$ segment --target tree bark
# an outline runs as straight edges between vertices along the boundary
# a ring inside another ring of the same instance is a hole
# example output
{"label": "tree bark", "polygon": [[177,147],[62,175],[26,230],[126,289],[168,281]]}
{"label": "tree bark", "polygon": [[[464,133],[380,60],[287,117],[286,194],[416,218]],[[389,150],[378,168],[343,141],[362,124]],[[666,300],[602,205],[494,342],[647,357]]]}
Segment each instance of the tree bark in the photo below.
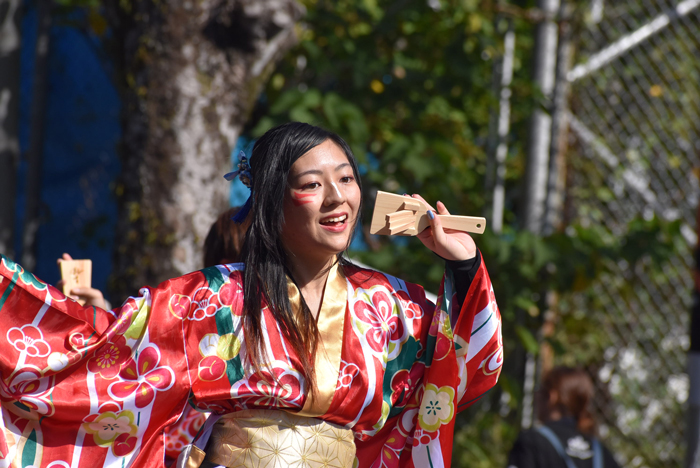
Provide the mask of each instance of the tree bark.
{"label": "tree bark", "polygon": [[29,142],[25,157],[27,168],[25,193],[24,222],[22,237],[22,244],[21,263],[28,271],[33,271],[36,265],[37,235],[41,220],[41,197],[43,157],[46,121],[45,117],[48,98],[49,74],[49,61],[53,0],[43,0],[36,2],[37,30],[34,58],[30,115]]}
{"label": "tree bark", "polygon": [[221,176],[230,170],[230,153],[261,91],[276,63],[296,42],[295,24],[304,11],[294,0],[205,0],[201,1],[165,0],[120,0],[113,6],[118,18],[116,43],[120,44],[123,109],[122,174],[116,187],[119,209],[113,276],[110,289],[119,298],[135,293],[140,286],[159,282],[201,268],[202,243],[213,221],[228,206],[229,185]]}
{"label": "tree bark", "polygon": [[17,167],[19,159],[18,126],[19,114],[20,60],[20,19],[21,13],[20,0],[0,0],[0,252],[14,259],[14,234]]}

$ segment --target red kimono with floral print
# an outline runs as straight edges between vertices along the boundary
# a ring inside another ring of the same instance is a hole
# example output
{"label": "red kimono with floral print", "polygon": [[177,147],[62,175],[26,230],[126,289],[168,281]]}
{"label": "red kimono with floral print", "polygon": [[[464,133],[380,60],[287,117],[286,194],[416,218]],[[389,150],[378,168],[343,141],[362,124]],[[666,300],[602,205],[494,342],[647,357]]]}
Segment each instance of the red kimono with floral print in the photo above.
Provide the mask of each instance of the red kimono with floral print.
{"label": "red kimono with floral print", "polygon": [[[306,385],[297,359],[285,342],[270,310],[262,309],[269,365],[263,376],[249,371],[241,315],[243,301],[241,264],[213,267],[165,282],[156,288],[142,288],[139,297],[130,298],[119,308],[109,311],[79,305],[3,256],[0,266],[0,412],[0,466],[33,466],[37,468],[140,467],[163,467],[165,429],[177,421],[189,405],[219,413],[258,408],[298,411],[304,406]],[[483,261],[459,311],[441,294],[437,306],[427,301],[421,287],[375,271],[345,266],[346,305],[342,322],[342,347],[338,376],[328,411],[319,418],[354,430],[358,467],[449,467],[455,414],[476,400],[496,383],[502,363],[501,320]],[[448,280],[443,289],[452,291]]]}

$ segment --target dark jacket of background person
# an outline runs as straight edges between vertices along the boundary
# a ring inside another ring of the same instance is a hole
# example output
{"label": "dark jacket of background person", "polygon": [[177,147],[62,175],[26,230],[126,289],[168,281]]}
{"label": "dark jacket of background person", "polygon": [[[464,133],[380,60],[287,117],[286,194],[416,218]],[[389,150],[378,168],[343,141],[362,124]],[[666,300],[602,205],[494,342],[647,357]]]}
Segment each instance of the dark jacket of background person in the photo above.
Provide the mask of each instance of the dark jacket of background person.
{"label": "dark jacket of background person", "polygon": [[[593,384],[587,373],[581,369],[558,367],[548,373],[543,380],[541,390],[540,421],[555,434],[564,449],[577,468],[593,468],[593,448],[592,441],[595,436],[595,423],[589,411],[589,406],[593,396]],[[508,461],[508,468],[566,468],[566,463],[549,440],[536,429],[536,428],[521,431],[510,453]],[[608,449],[601,444],[603,468],[620,468]]]}

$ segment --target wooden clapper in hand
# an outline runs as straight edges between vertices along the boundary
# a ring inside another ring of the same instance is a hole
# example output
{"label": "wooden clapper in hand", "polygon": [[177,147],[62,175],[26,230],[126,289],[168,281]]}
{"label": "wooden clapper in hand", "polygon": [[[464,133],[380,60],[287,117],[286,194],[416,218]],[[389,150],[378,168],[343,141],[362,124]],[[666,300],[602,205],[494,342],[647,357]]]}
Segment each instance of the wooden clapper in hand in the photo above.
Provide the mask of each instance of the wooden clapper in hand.
{"label": "wooden clapper in hand", "polygon": [[[91,278],[92,262],[88,258],[87,260],[62,260],[59,265],[62,280],[64,281],[63,288],[63,292],[65,295],[69,295],[72,289],[81,287],[86,288],[91,288]],[[81,305],[85,304],[85,300],[79,299],[78,301]]]}
{"label": "wooden clapper in hand", "polygon": [[[406,235],[415,236],[431,225],[427,213],[429,209],[427,205],[419,200],[411,197],[398,195],[386,192],[378,191],[376,198],[370,229],[370,234],[391,235]],[[456,230],[479,234],[484,233],[486,222],[484,217],[474,217],[450,215],[439,215],[435,214],[440,218],[443,228]]]}

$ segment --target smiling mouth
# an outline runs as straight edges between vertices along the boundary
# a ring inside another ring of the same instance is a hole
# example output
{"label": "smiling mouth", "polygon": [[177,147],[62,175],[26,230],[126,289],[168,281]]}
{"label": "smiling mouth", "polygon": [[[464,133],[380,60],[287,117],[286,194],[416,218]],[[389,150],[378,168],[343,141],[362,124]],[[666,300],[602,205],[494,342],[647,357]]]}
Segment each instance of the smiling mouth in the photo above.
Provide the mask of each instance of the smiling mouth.
{"label": "smiling mouth", "polygon": [[337,217],[327,218],[320,221],[320,225],[321,224],[325,226],[339,226],[343,225],[346,221],[348,217],[346,213],[342,215]]}

